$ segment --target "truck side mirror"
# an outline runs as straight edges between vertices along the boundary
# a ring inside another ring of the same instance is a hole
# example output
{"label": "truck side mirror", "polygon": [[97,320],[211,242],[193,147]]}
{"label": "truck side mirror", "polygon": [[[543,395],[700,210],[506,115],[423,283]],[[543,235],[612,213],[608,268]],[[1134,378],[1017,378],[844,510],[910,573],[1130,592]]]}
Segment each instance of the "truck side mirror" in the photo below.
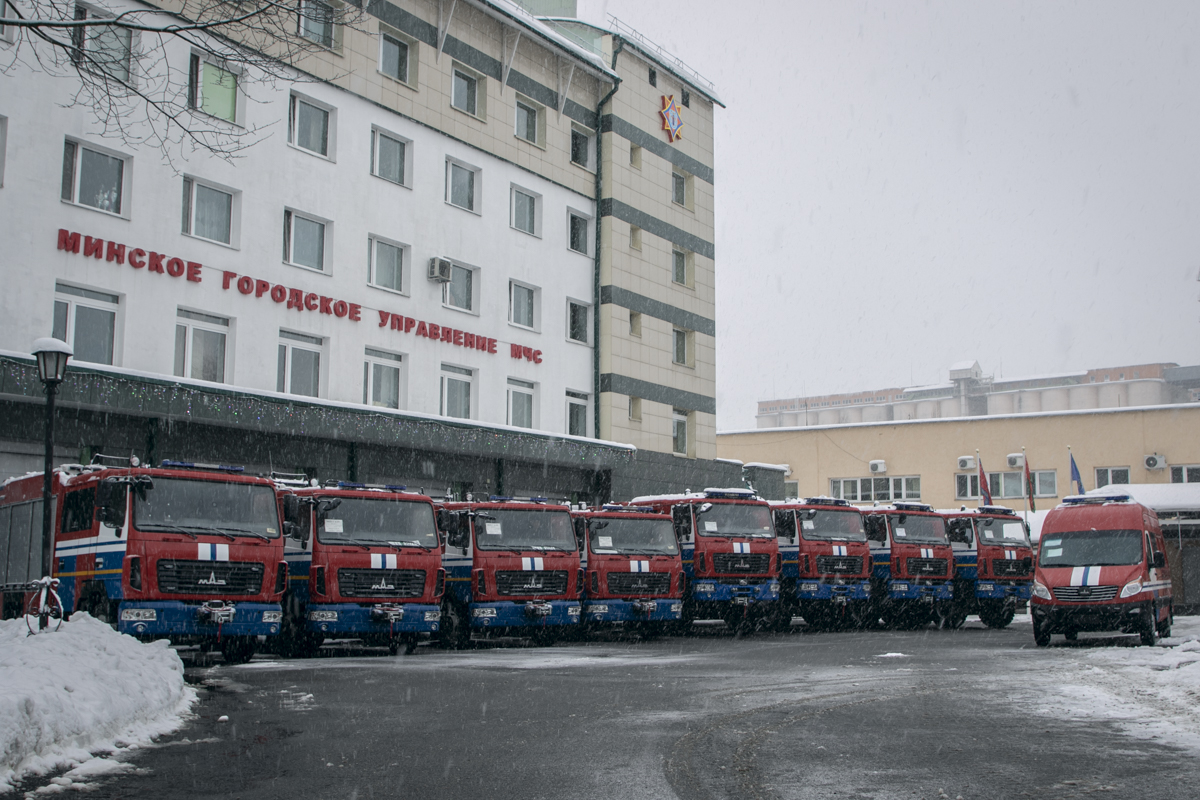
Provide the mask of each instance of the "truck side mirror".
{"label": "truck side mirror", "polygon": [[283,523],[283,531],[285,538],[295,539],[299,538],[297,534],[298,530],[298,526],[294,522],[285,519]]}
{"label": "truck side mirror", "polygon": [[104,479],[97,485],[95,498],[96,518],[101,522],[118,529],[123,528],[125,522],[127,489],[127,485],[112,479]]}
{"label": "truck side mirror", "polygon": [[444,533],[449,532],[454,524],[454,516],[447,509],[441,508],[437,510],[437,524],[439,529]]}
{"label": "truck side mirror", "polygon": [[1165,554],[1161,551],[1154,551],[1152,565],[1156,569],[1163,569],[1166,565]]}
{"label": "truck side mirror", "polygon": [[301,501],[296,495],[288,494],[282,497],[283,514],[285,521],[285,531],[287,522],[291,524],[293,528],[298,527],[299,520],[301,515]]}

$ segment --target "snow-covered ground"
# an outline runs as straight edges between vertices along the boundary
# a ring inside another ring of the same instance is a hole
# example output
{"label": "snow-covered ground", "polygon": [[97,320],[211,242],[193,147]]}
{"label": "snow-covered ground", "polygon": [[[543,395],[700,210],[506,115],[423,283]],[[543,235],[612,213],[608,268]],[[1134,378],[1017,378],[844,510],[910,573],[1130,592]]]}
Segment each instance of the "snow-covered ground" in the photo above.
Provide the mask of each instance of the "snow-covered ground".
{"label": "snow-covered ground", "polygon": [[68,769],[37,793],[51,793],[85,785],[98,776],[130,769],[122,756],[179,727],[197,696],[184,682],[182,662],[165,641],[145,645],[84,614],[78,613],[57,632],[28,636],[24,620],[0,621],[0,793],[24,777]]}
{"label": "snow-covered ground", "polygon": [[1031,665],[1038,671],[1029,684],[1038,690],[1029,707],[1037,714],[1060,719],[1084,721],[1113,721],[1129,735],[1189,749],[1200,754],[1200,617],[1176,617],[1172,636],[1154,647],[1134,646],[1138,638],[1129,636],[1111,646],[1088,646],[1088,638],[1101,637],[1113,642],[1113,634],[1081,634],[1077,646],[1063,646],[1057,636],[1050,648],[1037,648],[1037,655],[1046,657]]}

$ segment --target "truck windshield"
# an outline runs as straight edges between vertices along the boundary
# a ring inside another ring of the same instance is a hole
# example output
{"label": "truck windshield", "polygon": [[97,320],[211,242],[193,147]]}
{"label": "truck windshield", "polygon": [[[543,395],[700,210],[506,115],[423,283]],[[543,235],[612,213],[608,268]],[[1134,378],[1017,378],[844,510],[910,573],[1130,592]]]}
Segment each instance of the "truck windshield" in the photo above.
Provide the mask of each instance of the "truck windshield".
{"label": "truck windshield", "polygon": [[1139,563],[1142,558],[1142,532],[1138,530],[1090,530],[1048,534],[1041,540],[1040,547],[1039,565],[1047,567],[1076,567],[1130,565]]}
{"label": "truck windshield", "polygon": [[729,503],[711,503],[706,510],[703,506],[697,507],[696,516],[698,533],[707,536],[732,536],[774,538],[774,532],[769,507],[756,505]]}
{"label": "truck windshield", "polygon": [[339,505],[330,511],[318,524],[317,537],[323,543],[342,542],[367,545],[381,545],[435,548],[439,546],[432,505],[424,502],[342,497]]}
{"label": "truck windshield", "polygon": [[206,480],[195,480],[154,477],[153,488],[133,492],[133,526],[139,530],[147,532],[178,532],[195,536],[215,533],[229,537],[275,538],[280,534],[275,492],[270,486]]}
{"label": "truck windshield", "polygon": [[638,518],[602,518],[589,520],[589,533],[591,552],[598,553],[655,554],[674,554],[678,552],[672,524],[669,520]]}
{"label": "truck windshield", "polygon": [[991,544],[1030,546],[1023,523],[1019,521],[1004,521],[991,518],[981,518],[976,521],[979,533],[979,543],[984,545]]}
{"label": "truck windshield", "polygon": [[543,510],[523,509],[487,509],[477,512],[475,523],[476,546],[484,550],[561,550],[574,551],[577,547],[569,514],[564,508]]}
{"label": "truck windshield", "polygon": [[803,539],[810,540],[867,541],[861,513],[853,510],[840,511],[814,510],[797,511],[797,515],[800,520]]}
{"label": "truck windshield", "polygon": [[898,542],[920,542],[944,544],[948,544],[944,519],[936,516],[922,516],[910,514],[890,516],[894,540]]}

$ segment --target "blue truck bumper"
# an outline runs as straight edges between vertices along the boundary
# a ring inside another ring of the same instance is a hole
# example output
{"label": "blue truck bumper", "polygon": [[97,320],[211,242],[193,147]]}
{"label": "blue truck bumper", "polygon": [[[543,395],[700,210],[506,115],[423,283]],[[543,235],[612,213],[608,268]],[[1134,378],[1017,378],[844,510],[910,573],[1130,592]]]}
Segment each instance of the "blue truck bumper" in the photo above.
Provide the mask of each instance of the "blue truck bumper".
{"label": "blue truck bumper", "polygon": [[409,633],[435,632],[439,630],[441,613],[440,606],[431,604],[406,604],[363,606],[350,603],[308,605],[305,610],[306,622],[305,626],[308,631],[328,636]]}
{"label": "blue truck bumper", "polygon": [[799,600],[812,601],[844,601],[867,600],[870,596],[870,588],[869,581],[865,580],[860,582],[841,584],[834,584],[800,580],[796,586],[796,596]]}
{"label": "blue truck bumper", "polygon": [[939,600],[951,600],[953,596],[953,585],[948,581],[941,583],[929,585],[900,580],[889,582],[889,597],[894,600],[922,600],[926,599]]}
{"label": "blue truck bumper", "polygon": [[744,586],[718,583],[716,580],[698,579],[692,583],[691,590],[692,598],[697,602],[729,603],[747,605],[763,602],[777,601],[779,597],[779,583],[773,580]]}
{"label": "blue truck bumper", "polygon": [[173,601],[122,601],[118,617],[118,632],[141,637],[168,636],[272,636],[278,633],[282,618],[281,604],[239,602],[217,607]]}
{"label": "blue truck bumper", "polygon": [[1019,600],[1029,600],[1032,593],[1032,582],[1027,582],[1016,584],[1008,584],[983,580],[976,584],[975,597],[979,599],[1000,599],[1013,598]]}
{"label": "blue truck bumper", "polygon": [[610,599],[585,602],[582,611],[585,620],[591,622],[630,622],[653,621],[677,621],[681,619],[682,609],[682,601],[677,598],[658,598],[653,600],[641,600],[635,601]]}
{"label": "blue truck bumper", "polygon": [[579,624],[581,608],[580,601],[556,601],[470,603],[471,627],[477,628],[566,626]]}

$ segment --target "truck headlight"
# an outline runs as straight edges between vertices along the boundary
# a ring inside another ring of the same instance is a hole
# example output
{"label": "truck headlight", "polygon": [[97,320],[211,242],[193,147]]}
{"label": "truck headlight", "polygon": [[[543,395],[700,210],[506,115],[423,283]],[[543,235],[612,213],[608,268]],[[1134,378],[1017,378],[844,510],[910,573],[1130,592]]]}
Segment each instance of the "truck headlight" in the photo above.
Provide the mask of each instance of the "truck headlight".
{"label": "truck headlight", "polygon": [[279,623],[282,619],[282,611],[263,611],[262,620],[265,623]]}
{"label": "truck headlight", "polygon": [[479,608],[473,608],[471,613],[473,617],[497,617],[497,610],[492,607],[481,607]]}
{"label": "truck headlight", "polygon": [[313,610],[308,612],[307,617],[309,621],[320,622],[336,622],[338,618],[338,612],[329,610]]}
{"label": "truck headlight", "polygon": [[696,583],[694,586],[694,592],[711,592],[715,591],[715,584],[706,582],[704,583]]}
{"label": "truck headlight", "polygon": [[1033,595],[1041,599],[1048,600],[1053,600],[1052,596],[1049,590],[1045,585],[1034,579],[1032,589]]}
{"label": "truck headlight", "polygon": [[424,620],[428,622],[431,621],[439,621],[441,615],[439,610],[433,610],[424,612]]}
{"label": "truck headlight", "polygon": [[1125,585],[1120,594],[1121,599],[1133,596],[1142,592],[1143,588],[1140,580],[1135,580]]}
{"label": "truck headlight", "polygon": [[122,609],[120,615],[121,621],[139,622],[152,621],[156,621],[157,617],[157,613],[156,609],[132,608],[128,609]]}

